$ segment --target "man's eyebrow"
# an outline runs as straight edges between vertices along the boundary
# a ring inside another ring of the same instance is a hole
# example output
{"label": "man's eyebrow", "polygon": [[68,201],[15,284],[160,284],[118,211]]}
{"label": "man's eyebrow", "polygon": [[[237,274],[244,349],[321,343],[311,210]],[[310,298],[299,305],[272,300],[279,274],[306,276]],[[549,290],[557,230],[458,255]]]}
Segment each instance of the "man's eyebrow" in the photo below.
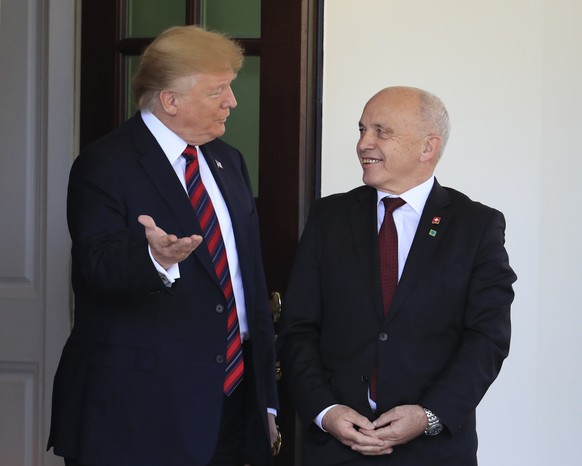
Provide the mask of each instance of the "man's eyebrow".
{"label": "man's eyebrow", "polygon": [[382,124],[378,123],[373,125],[375,128],[380,129],[385,132],[388,133],[394,133],[394,131],[392,127]]}
{"label": "man's eyebrow", "polygon": [[[392,129],[391,128],[380,123],[372,123],[369,127],[376,129],[389,134],[393,133]],[[366,128],[366,124],[365,126],[360,120],[358,123],[358,127],[359,129]]]}

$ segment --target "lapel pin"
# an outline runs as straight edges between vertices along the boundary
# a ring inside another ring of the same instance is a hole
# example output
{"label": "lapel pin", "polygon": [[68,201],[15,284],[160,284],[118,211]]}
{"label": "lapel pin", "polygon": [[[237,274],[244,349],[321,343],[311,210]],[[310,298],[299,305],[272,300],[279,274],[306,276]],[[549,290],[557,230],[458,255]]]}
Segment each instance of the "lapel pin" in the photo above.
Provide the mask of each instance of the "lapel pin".
{"label": "lapel pin", "polygon": [[432,224],[438,225],[439,223],[440,225],[441,217],[434,216],[432,220]]}
{"label": "lapel pin", "polygon": [[433,229],[430,229],[429,234],[430,236],[435,237],[437,233],[437,231]]}
{"label": "lapel pin", "polygon": [[223,167],[220,161],[216,160],[215,159],[216,164],[219,169],[223,169]]}

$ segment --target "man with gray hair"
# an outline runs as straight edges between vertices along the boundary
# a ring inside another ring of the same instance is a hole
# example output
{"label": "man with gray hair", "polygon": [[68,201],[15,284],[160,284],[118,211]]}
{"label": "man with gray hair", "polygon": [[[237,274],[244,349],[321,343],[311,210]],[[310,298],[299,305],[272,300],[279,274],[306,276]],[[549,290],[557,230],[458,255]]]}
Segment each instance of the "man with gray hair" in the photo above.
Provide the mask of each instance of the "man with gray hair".
{"label": "man with gray hair", "polygon": [[514,296],[512,285],[516,279],[504,247],[505,220],[502,214],[438,183],[433,174],[449,136],[449,117],[441,100],[426,91],[409,87],[389,87],[377,93],[366,104],[360,120],[357,153],[363,172],[364,186],[314,202],[297,251],[287,291],[278,342],[283,374],[304,427],[302,465],[475,466],[477,445],[475,408],[499,372],[510,346],[510,306]]}
{"label": "man with gray hair", "polygon": [[274,334],[269,309],[259,241],[257,213],[245,163],[239,151],[221,140],[230,111],[238,105],[230,85],[244,62],[241,47],[226,37],[192,25],[167,29],[145,50],[134,80],[134,95],[140,111],[114,131],[85,148],[73,164],[69,182],[67,216],[72,242],[72,277],[75,296],[75,321],[55,376],[52,419],[49,446],[71,466],[141,466],[272,465],[271,446],[277,434],[274,418],[278,405],[275,374]]}

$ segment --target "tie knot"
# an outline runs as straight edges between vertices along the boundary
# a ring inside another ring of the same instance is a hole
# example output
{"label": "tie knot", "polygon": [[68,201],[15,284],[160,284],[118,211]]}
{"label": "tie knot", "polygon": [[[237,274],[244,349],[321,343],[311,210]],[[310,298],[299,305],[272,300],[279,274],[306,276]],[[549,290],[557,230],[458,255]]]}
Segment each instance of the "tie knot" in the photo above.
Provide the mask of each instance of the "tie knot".
{"label": "tie knot", "polygon": [[190,145],[189,144],[183,152],[182,155],[186,160],[187,163],[189,163],[196,158],[197,158],[197,151],[196,147]]}
{"label": "tie knot", "polygon": [[407,203],[402,198],[396,197],[388,197],[388,196],[381,199],[384,203],[386,211],[391,213],[395,211],[397,209]]}

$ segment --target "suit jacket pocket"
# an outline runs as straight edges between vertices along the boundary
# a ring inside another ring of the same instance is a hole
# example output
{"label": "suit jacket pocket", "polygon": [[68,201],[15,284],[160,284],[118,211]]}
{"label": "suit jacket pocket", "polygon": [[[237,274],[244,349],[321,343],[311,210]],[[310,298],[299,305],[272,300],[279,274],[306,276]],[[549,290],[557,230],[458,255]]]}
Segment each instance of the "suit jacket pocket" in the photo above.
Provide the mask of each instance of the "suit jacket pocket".
{"label": "suit jacket pocket", "polygon": [[131,369],[141,371],[153,371],[156,365],[157,356],[155,351],[151,349],[141,348],[120,347],[114,346],[101,345],[93,348],[91,356],[91,367],[104,367],[118,369]]}

